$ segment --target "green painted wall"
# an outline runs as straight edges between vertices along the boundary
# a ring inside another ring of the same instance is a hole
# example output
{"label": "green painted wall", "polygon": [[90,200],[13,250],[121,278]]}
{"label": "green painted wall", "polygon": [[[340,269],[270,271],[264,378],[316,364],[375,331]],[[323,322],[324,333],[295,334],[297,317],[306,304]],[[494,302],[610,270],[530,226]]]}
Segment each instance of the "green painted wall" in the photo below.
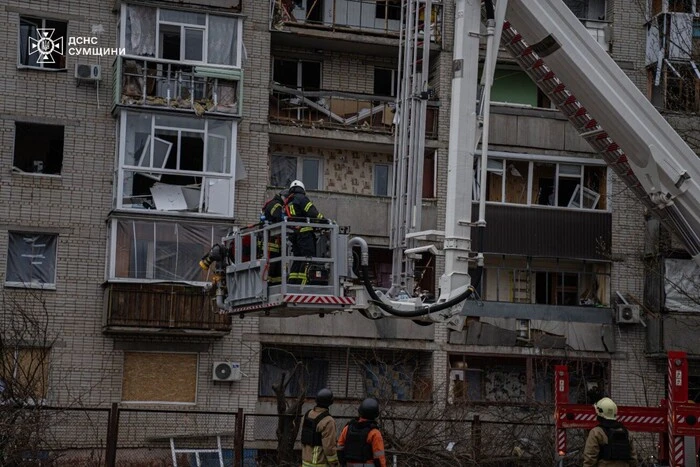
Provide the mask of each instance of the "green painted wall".
{"label": "green painted wall", "polygon": [[495,69],[494,80],[491,92],[491,101],[515,103],[532,105],[533,107],[537,106],[537,89],[535,85],[531,80],[524,72],[517,70],[503,70]]}

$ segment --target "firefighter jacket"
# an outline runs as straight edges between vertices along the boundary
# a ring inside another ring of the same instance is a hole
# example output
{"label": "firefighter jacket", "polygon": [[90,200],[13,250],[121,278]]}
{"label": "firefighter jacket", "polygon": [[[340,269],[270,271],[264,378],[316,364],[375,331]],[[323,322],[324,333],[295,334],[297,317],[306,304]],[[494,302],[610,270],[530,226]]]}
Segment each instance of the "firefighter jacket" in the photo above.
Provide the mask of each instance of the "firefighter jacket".
{"label": "firefighter jacket", "polygon": [[[601,458],[602,447],[608,444],[608,438],[604,429],[602,426],[595,426],[589,433],[585,445],[583,459],[584,457],[583,467],[638,467],[637,458],[631,438],[630,443],[631,460],[608,460]],[[619,422],[611,421],[601,421],[602,424],[616,425],[619,426]]]}
{"label": "firefighter jacket", "polygon": [[284,205],[285,201],[280,194],[276,194],[275,196],[266,202],[261,211],[264,218],[263,220],[270,223],[275,223],[280,222],[284,219],[285,211]]}
{"label": "firefighter jacket", "polygon": [[305,415],[304,425],[308,419],[312,422],[319,417],[323,418],[315,424],[315,431],[321,436],[318,436],[320,445],[312,445],[317,443],[312,440],[312,444],[302,444],[302,467],[335,467],[339,465],[338,460],[336,444],[336,425],[335,421],[328,413],[328,409],[316,407]]}
{"label": "firefighter jacket", "polygon": [[349,422],[343,429],[338,440],[338,452],[340,460],[348,467],[386,467],[383,436],[373,421],[362,418]]}
{"label": "firefighter jacket", "polygon": [[[324,219],[324,217],[318,210],[304,193],[291,193],[286,200],[285,207],[287,216],[291,218],[299,218]],[[304,226],[297,231],[301,232],[312,231],[314,227],[308,226]]]}

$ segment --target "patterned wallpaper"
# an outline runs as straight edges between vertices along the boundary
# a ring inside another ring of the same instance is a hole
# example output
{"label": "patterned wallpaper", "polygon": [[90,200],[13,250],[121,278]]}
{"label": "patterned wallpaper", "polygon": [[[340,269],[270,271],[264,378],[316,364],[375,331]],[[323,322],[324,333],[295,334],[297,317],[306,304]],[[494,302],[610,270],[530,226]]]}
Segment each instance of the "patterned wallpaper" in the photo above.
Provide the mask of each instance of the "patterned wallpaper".
{"label": "patterned wallpaper", "polygon": [[372,195],[373,187],[373,168],[375,164],[393,164],[393,154],[349,150],[336,148],[321,148],[310,146],[296,146],[280,144],[271,144],[271,154],[280,155],[307,156],[320,157],[323,161],[323,177],[322,190],[342,193]]}

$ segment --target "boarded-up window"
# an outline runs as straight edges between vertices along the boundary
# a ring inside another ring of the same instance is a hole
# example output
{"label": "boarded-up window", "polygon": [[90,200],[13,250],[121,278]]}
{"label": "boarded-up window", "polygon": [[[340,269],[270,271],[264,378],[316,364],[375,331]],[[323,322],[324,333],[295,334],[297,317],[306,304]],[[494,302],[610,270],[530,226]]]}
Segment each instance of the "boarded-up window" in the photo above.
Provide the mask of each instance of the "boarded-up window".
{"label": "boarded-up window", "polygon": [[5,349],[0,355],[0,400],[5,399],[16,401],[40,401],[46,398],[48,383],[48,349],[40,348],[17,348],[15,349]]}
{"label": "boarded-up window", "polygon": [[125,352],[122,388],[122,401],[141,402],[196,403],[196,395],[198,354],[135,352]]}

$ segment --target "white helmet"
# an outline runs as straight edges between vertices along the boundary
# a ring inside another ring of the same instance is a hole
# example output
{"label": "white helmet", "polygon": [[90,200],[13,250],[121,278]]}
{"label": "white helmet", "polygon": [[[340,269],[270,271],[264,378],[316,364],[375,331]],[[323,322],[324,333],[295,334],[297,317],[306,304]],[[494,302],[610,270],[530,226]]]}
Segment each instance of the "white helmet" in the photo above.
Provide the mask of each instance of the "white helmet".
{"label": "white helmet", "polygon": [[291,182],[290,187],[289,186],[290,191],[293,191],[293,188],[298,187],[302,189],[305,193],[305,186],[302,181],[298,180],[295,180]]}
{"label": "white helmet", "polygon": [[616,420],[617,414],[617,406],[614,401],[609,398],[605,397],[600,400],[593,405],[596,411],[596,415],[609,420]]}

